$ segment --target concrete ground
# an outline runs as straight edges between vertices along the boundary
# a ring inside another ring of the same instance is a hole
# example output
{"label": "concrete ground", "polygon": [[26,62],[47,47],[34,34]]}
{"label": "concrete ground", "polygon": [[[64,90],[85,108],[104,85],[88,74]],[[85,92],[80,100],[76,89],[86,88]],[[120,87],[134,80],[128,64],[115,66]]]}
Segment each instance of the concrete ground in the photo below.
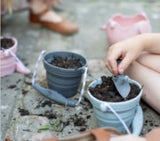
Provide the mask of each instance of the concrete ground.
{"label": "concrete ground", "polygon": [[[120,0],[81,0],[77,1],[73,0],[62,1],[62,4],[57,6],[56,9],[57,13],[75,22],[79,25],[79,32],[72,36],[64,36],[49,30],[43,27],[35,27],[31,25],[28,19],[28,10],[13,13],[12,15],[5,14],[2,18],[2,36],[13,36],[17,38],[18,42],[18,48],[17,55],[33,73],[34,66],[38,56],[42,50],[46,50],[47,52],[56,51],[71,51],[79,53],[87,58],[89,68],[87,78],[87,85],[92,81],[104,75],[111,75],[108,71],[104,64],[108,46],[105,32],[99,29],[114,13],[121,13],[127,15],[134,15],[139,12],[145,12],[147,15],[151,23],[153,32],[160,32],[160,4],[159,0],[144,0],[138,1],[130,0],[126,1]],[[83,98],[81,104],[75,108],[63,106],[55,103],[40,95],[31,85],[31,80],[32,74],[28,76],[16,72],[11,75],[1,78],[1,140],[4,141],[7,136],[14,141],[28,141],[45,138],[54,137],[63,137],[78,133],[78,132],[97,127],[93,113],[92,107],[86,98]],[[153,110],[141,100],[144,116],[144,123],[141,135],[145,134],[152,129],[160,126],[160,115]],[[41,64],[38,71],[37,80],[42,86],[46,86],[45,71],[42,64]],[[38,130],[39,127],[43,125],[51,125],[50,122],[57,122],[61,120],[63,124],[59,124],[60,128],[54,128],[46,130]],[[75,124],[75,120],[80,121],[81,119],[84,125],[79,125]],[[85,90],[85,96],[87,93]]]}

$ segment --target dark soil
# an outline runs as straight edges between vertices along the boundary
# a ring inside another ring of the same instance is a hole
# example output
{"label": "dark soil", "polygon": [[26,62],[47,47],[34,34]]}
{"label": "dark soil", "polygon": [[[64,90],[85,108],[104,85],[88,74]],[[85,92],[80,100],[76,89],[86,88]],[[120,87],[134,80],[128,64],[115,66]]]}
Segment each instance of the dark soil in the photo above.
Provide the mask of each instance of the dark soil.
{"label": "dark soil", "polygon": [[21,115],[22,116],[30,115],[29,111],[25,109],[21,108],[18,108],[19,112]]}
{"label": "dark soil", "polygon": [[33,114],[29,113],[29,111],[25,109],[21,108],[18,108],[20,115],[23,116],[29,115],[34,116],[32,115],[39,116],[43,116],[48,118],[49,119],[55,119],[58,117],[52,112],[54,111],[45,111],[44,114]]}
{"label": "dark soil", "polygon": [[74,126],[81,126],[85,125],[86,122],[85,119],[81,118],[83,117],[78,117],[78,115],[76,113],[73,118]]}
{"label": "dark soil", "polygon": [[18,87],[15,85],[11,85],[7,87],[10,89],[12,89]]}
{"label": "dark soil", "polygon": [[[58,130],[55,131],[58,132],[63,132],[63,130],[66,126],[73,125],[77,131],[81,132],[86,130],[87,128],[88,130],[88,126],[87,122],[91,117],[91,115],[90,114],[84,115],[84,113],[82,112],[76,113],[64,119],[63,119],[61,114],[56,114],[58,113],[51,111],[53,110],[45,111],[44,112],[40,114],[30,113],[27,109],[21,108],[19,107],[18,109],[21,116],[40,116],[48,118],[51,121],[58,120],[60,123],[59,127],[58,125]],[[38,104],[37,108],[41,107],[45,107],[46,105],[50,107],[51,107],[53,103],[49,100],[44,100],[46,101],[42,101]],[[87,98],[86,100],[84,100],[83,106],[86,107],[88,106],[91,107],[88,105],[92,105],[88,102]],[[70,130],[68,133],[69,134],[71,134]],[[68,111],[68,109],[65,110]]]}
{"label": "dark soil", "polygon": [[82,67],[82,63],[81,63],[80,59],[76,59],[74,58],[70,59],[61,57],[56,57],[51,61],[50,65],[51,64],[58,67],[69,69],[76,69]]}
{"label": "dark soil", "polygon": [[1,51],[2,49],[2,48],[7,49],[8,49],[14,45],[14,41],[12,39],[8,38],[2,38],[1,41]]}
{"label": "dark soil", "polygon": [[45,101],[41,103],[41,107],[45,107],[47,104],[50,108],[51,107],[53,103],[49,100],[45,100]]}
{"label": "dark soil", "polygon": [[57,117],[55,113],[54,114],[52,110],[50,111],[45,111],[45,113],[39,116],[44,116],[48,118],[49,119],[56,119]]}
{"label": "dark soil", "polygon": [[83,131],[87,129],[86,118],[83,117],[76,114],[75,114],[71,116],[69,120],[71,123],[72,121],[75,127],[78,126],[76,127],[81,127],[79,130],[79,131]]}
{"label": "dark soil", "polygon": [[128,96],[125,98],[122,97],[117,90],[112,80],[112,77],[101,76],[103,77],[101,77],[102,81],[102,84],[97,84],[95,88],[89,87],[89,90],[92,95],[98,99],[103,100],[101,101],[113,102],[117,102],[126,101],[132,99],[138,95],[140,91],[140,88],[137,86],[131,83],[130,82],[131,90]]}

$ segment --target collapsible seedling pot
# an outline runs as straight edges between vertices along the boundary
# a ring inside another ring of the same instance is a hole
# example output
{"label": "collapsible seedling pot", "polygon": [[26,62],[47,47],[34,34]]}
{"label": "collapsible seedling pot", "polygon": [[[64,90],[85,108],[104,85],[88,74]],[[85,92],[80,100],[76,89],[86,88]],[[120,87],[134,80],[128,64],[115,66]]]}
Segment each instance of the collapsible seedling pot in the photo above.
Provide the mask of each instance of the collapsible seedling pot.
{"label": "collapsible seedling pot", "polygon": [[120,14],[116,14],[111,17],[106,24],[102,26],[102,30],[103,28],[106,32],[108,43],[110,45],[111,45],[119,41],[126,39],[126,38],[134,36],[139,34],[151,32],[152,28],[150,22],[145,13],[139,13],[137,14],[132,16],[128,16]]}
{"label": "collapsible seedling pot", "polygon": [[[7,52],[2,50],[0,52],[1,63],[0,64],[1,74],[0,72],[1,77],[6,76],[11,74],[15,71],[16,67],[16,61],[9,53],[5,53]],[[14,44],[11,48],[10,46],[10,51],[11,49],[13,53],[16,53],[17,49],[17,42],[16,38],[12,37],[9,38],[14,42]],[[0,38],[3,39],[3,37]]]}
{"label": "collapsible seedling pot", "polygon": [[[2,50],[0,50],[0,60],[1,58],[0,65],[0,77],[2,77],[10,75],[14,72],[16,71],[24,74],[29,74],[30,72],[30,70],[24,66],[24,65],[21,61],[16,55],[17,50],[18,46],[18,42],[16,38],[14,37],[0,37],[1,42],[1,46]],[[10,48],[6,49],[2,46],[2,40],[5,39],[5,38],[9,40],[12,40],[13,41],[13,45]]]}
{"label": "collapsible seedling pot", "polygon": [[[139,135],[141,131],[143,124],[143,113],[140,105],[139,104],[140,99],[142,94],[142,90],[141,85],[137,82],[129,78],[128,78],[129,83],[133,83],[139,87],[141,89],[138,95],[134,98],[126,101],[118,102],[108,102],[102,101],[96,98],[90,93],[89,88],[88,91],[88,98],[93,106],[94,114],[98,122],[98,125],[101,127],[112,127],[116,129],[120,132],[124,132],[127,131],[130,135],[130,127],[132,124],[132,133],[136,135]],[[102,81],[103,80],[99,79],[94,81],[87,87],[93,87],[93,88],[97,85],[102,83]]]}
{"label": "collapsible seedling pot", "polygon": [[[79,103],[81,98],[80,99],[79,97],[79,102],[74,101],[69,99],[68,98],[72,97],[77,94],[77,91],[81,81],[83,73],[85,76],[83,77],[86,77],[87,69],[87,63],[86,59],[82,56],[76,53],[63,51],[46,53],[45,51],[40,54],[43,55],[43,61],[44,67],[46,71],[47,81],[48,85],[48,89],[46,88],[44,88],[39,85],[35,83],[34,78],[35,72],[33,76],[33,80],[32,84],[34,88],[42,94],[46,96],[52,100],[56,102],[61,104],[65,104],[71,106],[75,106]],[[55,57],[60,57],[70,59],[79,59],[82,65],[82,67],[75,69],[62,68],[51,64],[51,62]],[[83,79],[82,89],[80,93],[80,97],[82,97],[82,95],[84,91],[85,79]]]}

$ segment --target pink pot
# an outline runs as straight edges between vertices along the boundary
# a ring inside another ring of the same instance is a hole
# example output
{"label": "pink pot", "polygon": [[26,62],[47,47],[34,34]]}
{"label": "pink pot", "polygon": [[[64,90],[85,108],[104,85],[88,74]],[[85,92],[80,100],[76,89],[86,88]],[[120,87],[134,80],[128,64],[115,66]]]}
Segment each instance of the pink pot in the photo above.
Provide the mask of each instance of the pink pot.
{"label": "pink pot", "polygon": [[[16,62],[15,58],[8,53],[7,52],[8,49],[4,50],[6,51],[0,50],[0,60],[1,58],[0,67],[1,72],[0,75],[1,77],[12,74],[15,70],[16,68]],[[13,48],[12,46],[10,49],[13,53],[16,53],[17,49],[17,40],[13,37],[11,37],[14,42]],[[2,40],[2,37],[1,38]]]}
{"label": "pink pot", "polygon": [[109,45],[111,45],[117,42],[132,36],[134,36],[138,34],[144,33],[151,32],[151,26],[149,21],[147,17],[144,13],[143,13],[132,16],[126,16],[119,14],[117,14],[111,17],[107,23],[100,28],[104,29],[106,32],[107,38]]}
{"label": "pink pot", "polygon": [[[16,56],[15,53],[16,55],[17,47],[18,43],[16,38],[12,37],[8,37],[10,38],[14,41],[14,45],[11,48],[3,50],[0,50],[0,60],[1,58],[0,65],[0,77],[6,76],[11,74],[15,71],[21,72],[21,73],[25,74],[29,74],[30,72],[30,70],[25,67]],[[0,37],[1,40],[4,37]],[[15,60],[17,59],[20,61]],[[13,56],[14,54],[15,56],[15,57]]]}

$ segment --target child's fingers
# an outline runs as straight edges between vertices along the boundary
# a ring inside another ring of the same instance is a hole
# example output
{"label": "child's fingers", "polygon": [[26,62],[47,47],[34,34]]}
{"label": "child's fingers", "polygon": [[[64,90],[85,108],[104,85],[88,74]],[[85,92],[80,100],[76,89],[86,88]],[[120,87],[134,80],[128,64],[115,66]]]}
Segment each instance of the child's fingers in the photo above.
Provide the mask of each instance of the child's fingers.
{"label": "child's fingers", "polygon": [[131,57],[127,54],[122,60],[118,67],[118,72],[119,74],[123,74],[124,72],[128,67],[132,61]]}
{"label": "child's fingers", "polygon": [[110,57],[108,58],[107,59],[107,63],[106,64],[109,69],[114,75],[118,75],[118,71],[117,60],[116,62],[117,59]]}

